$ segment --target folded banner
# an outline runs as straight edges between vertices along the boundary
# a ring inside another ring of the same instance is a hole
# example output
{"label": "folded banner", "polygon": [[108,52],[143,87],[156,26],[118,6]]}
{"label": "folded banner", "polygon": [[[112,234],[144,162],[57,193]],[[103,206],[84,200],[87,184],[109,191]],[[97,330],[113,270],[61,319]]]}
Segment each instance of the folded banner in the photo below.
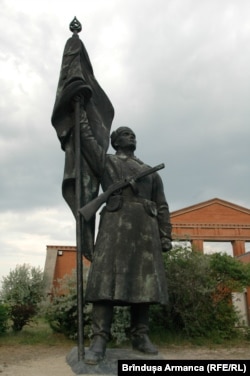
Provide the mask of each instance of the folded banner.
{"label": "folded banner", "polygon": [[[81,115],[84,121],[88,121],[94,135],[97,140],[103,148],[107,151],[109,143],[110,130],[114,115],[114,109],[109,99],[97,81],[94,76],[93,69],[88,54],[79,36],[75,33],[66,43],[63,55],[61,69],[51,121],[56,131],[61,144],[61,147],[65,153],[65,163],[62,187],[62,195],[76,217],[75,182],[75,156],[74,133],[75,118],[74,117],[74,98],[80,95],[84,97],[84,103],[81,107]],[[82,201],[81,205],[84,205],[97,196],[99,188],[99,181],[91,169],[86,159],[82,155]],[[93,252],[94,237],[95,217],[93,220],[84,226],[84,246],[83,253],[88,259]]]}

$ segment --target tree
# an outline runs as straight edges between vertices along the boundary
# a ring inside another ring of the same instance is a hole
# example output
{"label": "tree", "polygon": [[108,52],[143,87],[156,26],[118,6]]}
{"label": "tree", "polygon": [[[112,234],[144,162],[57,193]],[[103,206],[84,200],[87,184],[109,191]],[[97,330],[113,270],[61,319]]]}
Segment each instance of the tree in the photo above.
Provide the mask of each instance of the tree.
{"label": "tree", "polygon": [[0,294],[1,300],[9,305],[9,314],[12,321],[12,327],[14,331],[18,331],[22,330],[23,326],[31,322],[38,310],[38,305],[44,297],[45,287],[45,283],[42,270],[38,267],[33,267],[24,263],[23,265],[18,265],[15,269],[10,271],[9,275],[8,275],[2,279],[2,288]]}

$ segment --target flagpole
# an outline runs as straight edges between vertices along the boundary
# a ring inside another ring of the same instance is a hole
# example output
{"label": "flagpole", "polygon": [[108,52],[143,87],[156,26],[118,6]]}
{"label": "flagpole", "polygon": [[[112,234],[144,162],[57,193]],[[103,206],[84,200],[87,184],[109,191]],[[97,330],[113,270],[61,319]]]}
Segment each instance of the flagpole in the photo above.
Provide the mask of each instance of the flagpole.
{"label": "flagpole", "polygon": [[[83,312],[84,306],[83,283],[83,252],[82,254],[83,246],[83,220],[80,215],[79,210],[82,204],[82,177],[81,179],[82,171],[81,144],[80,121],[80,104],[81,98],[77,96],[74,100],[75,133],[75,165],[76,183],[75,187],[76,219],[76,253],[77,275],[77,326],[78,330],[77,334],[78,346],[78,361],[84,360],[84,321]],[[75,17],[70,25],[70,29],[78,38],[78,34],[81,30],[81,25],[79,21]]]}
{"label": "flagpole", "polygon": [[81,198],[82,194],[81,189],[81,157],[80,134],[80,99],[77,98],[75,102],[75,145],[76,167],[76,229],[77,267],[77,312],[78,334],[78,361],[82,360],[84,357],[84,329],[83,310],[84,306],[83,295],[83,261],[82,257],[83,241],[82,230],[83,228],[82,219],[78,209],[81,207]]}
{"label": "flagpole", "polygon": [[[55,129],[63,150],[65,151],[65,165],[63,178],[62,191],[63,196],[70,208],[74,214],[76,222],[76,264],[77,278],[76,282],[77,302],[77,312],[78,322],[77,327],[79,360],[84,359],[84,294],[83,257],[84,255],[90,260],[92,256],[94,244],[94,220],[90,223],[86,223],[78,210],[89,200],[97,196],[100,183],[99,179],[91,169],[81,151],[81,133],[80,131],[81,111],[85,111],[84,107],[88,104],[88,107],[90,116],[88,120],[91,128],[94,125],[98,138],[98,142],[106,151],[109,144],[110,129],[114,115],[114,110],[111,102],[94,77],[93,69],[86,50],[78,35],[82,29],[80,23],[75,17],[69,26],[73,34],[67,41],[64,50],[56,96],[55,102],[51,119],[52,124]],[[75,179],[75,188],[73,193],[72,186],[73,176]],[[93,100],[89,101],[92,96]]]}

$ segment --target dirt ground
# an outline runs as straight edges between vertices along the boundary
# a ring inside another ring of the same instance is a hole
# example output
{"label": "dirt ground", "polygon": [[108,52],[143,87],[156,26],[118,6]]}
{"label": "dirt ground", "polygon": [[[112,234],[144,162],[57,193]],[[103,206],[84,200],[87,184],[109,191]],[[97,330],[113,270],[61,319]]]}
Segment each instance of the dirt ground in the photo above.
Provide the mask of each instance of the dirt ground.
{"label": "dirt ground", "polygon": [[[0,346],[0,375],[7,376],[70,376],[74,375],[71,369],[66,362],[66,356],[72,348],[65,346],[30,346],[26,345],[12,346],[4,346]],[[216,348],[194,347],[171,346],[167,348],[160,348],[159,350],[165,359],[195,359],[193,360],[203,359],[223,360],[230,359],[250,359],[250,345],[246,347],[228,348],[214,347]]]}

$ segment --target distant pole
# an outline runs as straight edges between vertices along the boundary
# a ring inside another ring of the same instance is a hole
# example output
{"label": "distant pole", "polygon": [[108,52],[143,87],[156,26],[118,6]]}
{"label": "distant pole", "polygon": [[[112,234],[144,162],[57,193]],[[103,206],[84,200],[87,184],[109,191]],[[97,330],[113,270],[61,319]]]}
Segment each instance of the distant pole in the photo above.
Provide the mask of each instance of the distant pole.
{"label": "distant pole", "polygon": [[[83,311],[84,307],[83,284],[83,256],[82,252],[83,248],[83,220],[80,215],[79,210],[82,205],[82,181],[81,177],[82,173],[81,152],[80,121],[80,101],[83,99],[78,98],[74,98],[75,102],[74,106],[75,128],[75,162],[76,184],[75,189],[76,211],[76,244],[77,282],[77,312],[78,334],[78,361],[83,360],[84,356],[84,322]],[[75,17],[70,24],[70,29],[77,38],[78,34],[82,29],[80,22]]]}

